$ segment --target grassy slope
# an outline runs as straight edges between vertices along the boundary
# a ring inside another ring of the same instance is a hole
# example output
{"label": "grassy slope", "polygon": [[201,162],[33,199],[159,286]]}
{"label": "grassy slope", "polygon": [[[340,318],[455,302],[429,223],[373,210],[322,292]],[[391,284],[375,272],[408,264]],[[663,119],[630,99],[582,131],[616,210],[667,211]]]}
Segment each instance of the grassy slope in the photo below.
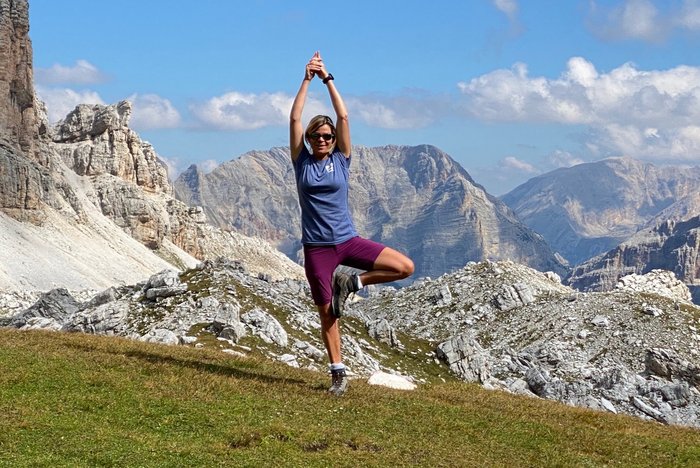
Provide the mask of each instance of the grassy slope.
{"label": "grassy slope", "polygon": [[645,422],[634,418],[573,408],[552,402],[484,390],[474,385],[455,383],[426,385],[413,392],[400,392],[355,381],[344,399],[333,398],[325,393],[328,376],[264,360],[236,358],[217,351],[155,345],[107,337],[0,329],[0,466],[340,466],[545,466],[685,466],[700,465],[700,431]]}

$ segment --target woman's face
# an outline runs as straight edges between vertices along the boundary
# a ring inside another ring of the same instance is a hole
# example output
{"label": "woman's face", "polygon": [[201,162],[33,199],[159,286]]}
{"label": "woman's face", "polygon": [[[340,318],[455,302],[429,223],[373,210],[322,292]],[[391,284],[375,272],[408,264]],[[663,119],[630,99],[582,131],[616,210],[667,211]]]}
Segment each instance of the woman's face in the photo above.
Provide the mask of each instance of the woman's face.
{"label": "woman's face", "polygon": [[335,137],[330,126],[326,124],[324,124],[312,132],[308,135],[308,140],[311,146],[313,154],[317,156],[325,156],[329,154],[335,142]]}

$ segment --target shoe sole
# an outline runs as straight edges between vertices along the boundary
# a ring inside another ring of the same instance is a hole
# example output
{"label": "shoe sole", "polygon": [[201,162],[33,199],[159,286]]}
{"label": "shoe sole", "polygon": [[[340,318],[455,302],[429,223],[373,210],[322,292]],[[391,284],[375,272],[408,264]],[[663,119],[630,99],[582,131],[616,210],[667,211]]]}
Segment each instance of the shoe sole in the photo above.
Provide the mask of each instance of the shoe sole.
{"label": "shoe sole", "polygon": [[332,281],[332,292],[331,311],[332,315],[336,318],[341,318],[342,314],[341,306],[337,304],[336,293],[336,279],[337,275],[334,273]]}

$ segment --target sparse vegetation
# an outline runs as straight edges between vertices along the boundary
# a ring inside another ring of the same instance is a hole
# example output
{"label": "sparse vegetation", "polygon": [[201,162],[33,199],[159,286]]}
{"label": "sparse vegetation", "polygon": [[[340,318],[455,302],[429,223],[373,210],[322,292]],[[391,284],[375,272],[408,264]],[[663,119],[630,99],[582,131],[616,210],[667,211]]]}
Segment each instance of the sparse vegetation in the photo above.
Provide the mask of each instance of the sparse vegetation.
{"label": "sparse vegetation", "polygon": [[155,345],[116,338],[76,334],[0,330],[0,466],[537,466],[692,466],[700,463],[700,431],[645,422],[635,418],[579,409],[552,402],[484,390],[475,385],[453,382],[425,385],[413,392],[394,391],[354,381],[348,394],[342,400],[326,395],[327,375],[291,367],[264,359],[233,357],[215,350]]}

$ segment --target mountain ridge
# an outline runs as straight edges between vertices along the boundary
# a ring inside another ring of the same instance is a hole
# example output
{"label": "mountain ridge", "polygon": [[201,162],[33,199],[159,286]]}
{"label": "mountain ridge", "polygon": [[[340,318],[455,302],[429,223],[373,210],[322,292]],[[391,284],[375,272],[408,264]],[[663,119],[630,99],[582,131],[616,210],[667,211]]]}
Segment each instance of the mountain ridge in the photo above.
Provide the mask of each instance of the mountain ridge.
{"label": "mountain ridge", "polygon": [[[416,266],[416,277],[437,275],[461,267],[469,260],[510,258],[543,270],[552,270],[563,275],[567,269],[549,248],[540,236],[521,224],[507,206],[489,194],[451,157],[432,145],[404,146],[394,145],[372,148],[357,145],[353,148],[349,197],[352,217],[358,232],[362,235],[403,251],[412,258]],[[288,148],[280,147],[265,151],[253,151],[225,163],[206,174],[193,165],[174,182],[175,197],[189,203],[199,201],[209,218],[219,223],[219,227],[229,226],[248,235],[257,235],[266,239],[294,260],[300,261],[300,221],[295,182]]]}

